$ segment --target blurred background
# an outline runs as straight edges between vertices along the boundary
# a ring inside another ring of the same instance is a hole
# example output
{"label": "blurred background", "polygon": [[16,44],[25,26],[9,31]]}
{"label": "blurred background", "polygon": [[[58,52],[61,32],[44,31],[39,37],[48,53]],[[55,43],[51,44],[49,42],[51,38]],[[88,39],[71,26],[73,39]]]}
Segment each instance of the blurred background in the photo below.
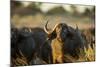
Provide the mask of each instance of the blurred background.
{"label": "blurred background", "polygon": [[49,20],[49,24],[47,25],[51,28],[55,26],[54,25],[57,23],[65,23],[69,25],[70,26],[75,27],[76,25],[77,24],[80,30],[81,29],[86,29],[92,27],[96,26],[95,25],[95,6],[91,5],[80,5],[64,4],[48,3],[37,2],[19,1],[11,1],[11,25],[13,25],[13,26],[18,28],[27,27],[39,27],[43,28],[47,20]]}
{"label": "blurred background", "polygon": [[[11,27],[15,27],[20,29],[21,28],[26,27],[31,28],[38,27],[43,28],[47,20],[49,20],[48,26],[49,28],[53,28],[55,24],[60,23],[65,23],[70,26],[74,28],[76,28],[76,24],[78,26],[81,31],[85,36],[85,38],[87,42],[86,46],[87,44],[89,47],[88,49],[84,48],[84,53],[83,51],[80,55],[80,59],[79,57],[78,61],[95,61],[95,6],[91,5],[79,5],[69,4],[65,4],[49,3],[43,2],[45,3],[39,2],[23,1],[11,1]],[[85,57],[81,56],[84,54],[85,51]]]}

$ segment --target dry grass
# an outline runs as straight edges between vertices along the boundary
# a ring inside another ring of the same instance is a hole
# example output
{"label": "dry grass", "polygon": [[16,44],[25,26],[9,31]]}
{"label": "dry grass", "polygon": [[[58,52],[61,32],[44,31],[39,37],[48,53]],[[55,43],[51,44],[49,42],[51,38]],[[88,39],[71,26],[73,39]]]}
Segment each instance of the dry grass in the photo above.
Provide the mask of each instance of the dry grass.
{"label": "dry grass", "polygon": [[89,48],[88,49],[84,48],[84,52],[83,50],[80,50],[79,59],[75,59],[75,58],[69,55],[65,55],[64,58],[65,61],[69,63],[80,62],[88,62],[95,61],[95,47],[92,49],[89,45]]}
{"label": "dry grass", "polygon": [[89,47],[87,50],[85,49],[86,56],[85,54],[86,58],[85,60],[88,61],[95,61],[95,47],[93,47],[93,49],[89,46]]}
{"label": "dry grass", "polygon": [[77,26],[78,24],[79,29],[85,29],[89,28],[95,24],[93,24],[94,20],[93,22],[92,19],[88,17],[82,17],[78,18],[71,16],[61,16],[63,15],[59,16],[53,16],[51,15],[45,16],[41,14],[35,14],[37,15],[32,15],[24,16],[14,15],[11,19],[11,23],[15,25],[17,28],[26,27],[42,27],[43,28],[47,20],[49,19],[49,23],[48,27],[53,28],[55,24],[60,23],[65,23],[69,25],[70,26],[74,27],[75,28],[77,23]]}
{"label": "dry grass", "polygon": [[[95,61],[95,47],[92,49],[90,46],[87,50],[85,47],[83,52],[82,50],[80,56],[79,54],[79,59],[75,59],[75,58],[69,55],[64,55],[64,61],[68,63],[81,62],[88,62]],[[11,63],[17,66],[23,66],[30,65],[34,65],[47,64],[47,63],[39,58],[37,58],[34,60],[29,64],[27,63],[27,59],[24,57],[18,57],[15,59],[12,58],[12,62],[14,63]],[[48,59],[48,61],[49,61],[49,60]]]}

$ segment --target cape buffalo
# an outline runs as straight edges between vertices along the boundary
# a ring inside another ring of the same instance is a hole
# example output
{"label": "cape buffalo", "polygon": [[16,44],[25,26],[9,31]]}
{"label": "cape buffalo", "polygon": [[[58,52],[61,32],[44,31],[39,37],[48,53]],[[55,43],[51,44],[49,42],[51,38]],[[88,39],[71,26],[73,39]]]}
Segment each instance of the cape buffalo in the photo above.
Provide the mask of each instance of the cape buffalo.
{"label": "cape buffalo", "polygon": [[[11,37],[11,56],[16,59],[18,56],[21,57],[22,57],[23,54],[27,59],[27,62],[29,62],[32,58],[35,51],[35,46],[36,46],[33,36],[32,38],[32,34],[30,32],[20,31],[22,30],[17,30],[16,32],[12,30]],[[16,33],[17,33],[18,34],[16,34]],[[16,39],[15,37],[16,36]]]}
{"label": "cape buffalo", "polygon": [[[49,57],[51,57],[50,54],[51,56],[50,52],[51,54],[51,47],[47,41],[47,35],[43,29],[41,28],[36,27],[38,28],[29,28],[23,27],[25,28],[18,29],[14,30],[16,29],[13,30],[12,28],[11,33],[11,52],[12,58],[13,56],[16,60],[16,58],[19,54],[20,58],[22,53],[27,59],[28,64],[40,64],[38,63],[33,63],[38,61],[35,60],[38,58],[42,60],[47,63],[50,63],[49,59],[50,61]],[[35,62],[32,62],[33,61]]]}
{"label": "cape buffalo", "polygon": [[76,29],[73,28],[69,26],[64,23],[60,23],[56,24],[54,28],[52,29],[54,30],[50,30],[47,28],[48,20],[44,28],[44,29],[48,36],[49,40],[51,40],[52,51],[53,59],[53,63],[61,63],[65,62],[64,57],[67,53],[68,54],[73,57],[77,59],[78,57],[79,59],[79,55],[80,51],[79,49],[83,49],[84,48],[84,44],[85,42],[82,36],[81,37],[81,33],[78,28],[77,26]]}
{"label": "cape buffalo", "polygon": [[36,45],[35,48],[36,56],[40,58],[46,62],[47,63],[52,63],[51,50],[52,52],[51,48],[50,43],[47,39],[47,35],[43,29],[38,27],[34,27],[36,28],[23,28],[24,31],[31,32],[32,33],[32,37],[33,37]]}

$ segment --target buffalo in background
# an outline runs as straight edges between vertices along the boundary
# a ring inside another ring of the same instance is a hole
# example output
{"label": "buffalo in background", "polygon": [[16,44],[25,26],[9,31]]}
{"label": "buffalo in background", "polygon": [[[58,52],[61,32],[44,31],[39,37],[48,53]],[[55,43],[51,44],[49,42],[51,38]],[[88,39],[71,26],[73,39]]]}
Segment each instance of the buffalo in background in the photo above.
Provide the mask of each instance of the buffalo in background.
{"label": "buffalo in background", "polygon": [[40,58],[46,62],[47,63],[52,63],[52,55],[51,51],[52,53],[51,46],[49,40],[47,40],[47,35],[43,29],[38,27],[34,28],[23,28],[25,31],[30,32],[32,33],[32,37],[33,37],[36,44],[35,51],[36,49],[35,53],[36,51],[36,56]]}
{"label": "buffalo in background", "polygon": [[[49,48],[51,48],[48,42],[46,41],[47,37],[46,33],[45,32],[42,28],[28,28],[24,27],[25,28],[18,29],[16,28],[12,28],[11,31],[11,58],[12,58],[16,59],[19,55],[19,57],[25,56],[26,60],[27,58],[27,63],[32,65],[33,64],[37,64],[49,63],[52,62],[47,60],[51,60],[48,58],[52,56],[48,55],[51,53],[51,49]],[[40,63],[39,63],[40,61],[45,61]],[[36,60],[39,59],[38,61]],[[16,63],[15,64],[16,66]]]}
{"label": "buffalo in background", "polygon": [[[20,57],[25,56],[27,60],[28,63],[32,58],[34,50],[35,52],[35,46],[36,46],[33,36],[32,38],[32,34],[29,32],[24,32],[26,31],[16,29],[17,31],[16,32],[14,31],[12,29],[11,33],[12,31],[11,36],[11,53],[12,51],[11,56],[12,58],[17,59],[17,57]],[[12,33],[14,32],[15,34]],[[16,35],[16,33],[17,33],[17,34]]]}

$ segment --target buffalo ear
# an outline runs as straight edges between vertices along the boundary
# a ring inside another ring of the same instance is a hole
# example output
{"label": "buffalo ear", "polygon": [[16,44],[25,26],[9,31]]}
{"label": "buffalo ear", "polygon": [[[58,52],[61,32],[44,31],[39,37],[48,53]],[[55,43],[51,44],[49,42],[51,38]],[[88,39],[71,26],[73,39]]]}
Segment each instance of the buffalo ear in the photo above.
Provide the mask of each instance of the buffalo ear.
{"label": "buffalo ear", "polygon": [[52,39],[56,38],[57,35],[55,31],[51,32],[53,33],[48,34],[48,38],[52,40]]}

